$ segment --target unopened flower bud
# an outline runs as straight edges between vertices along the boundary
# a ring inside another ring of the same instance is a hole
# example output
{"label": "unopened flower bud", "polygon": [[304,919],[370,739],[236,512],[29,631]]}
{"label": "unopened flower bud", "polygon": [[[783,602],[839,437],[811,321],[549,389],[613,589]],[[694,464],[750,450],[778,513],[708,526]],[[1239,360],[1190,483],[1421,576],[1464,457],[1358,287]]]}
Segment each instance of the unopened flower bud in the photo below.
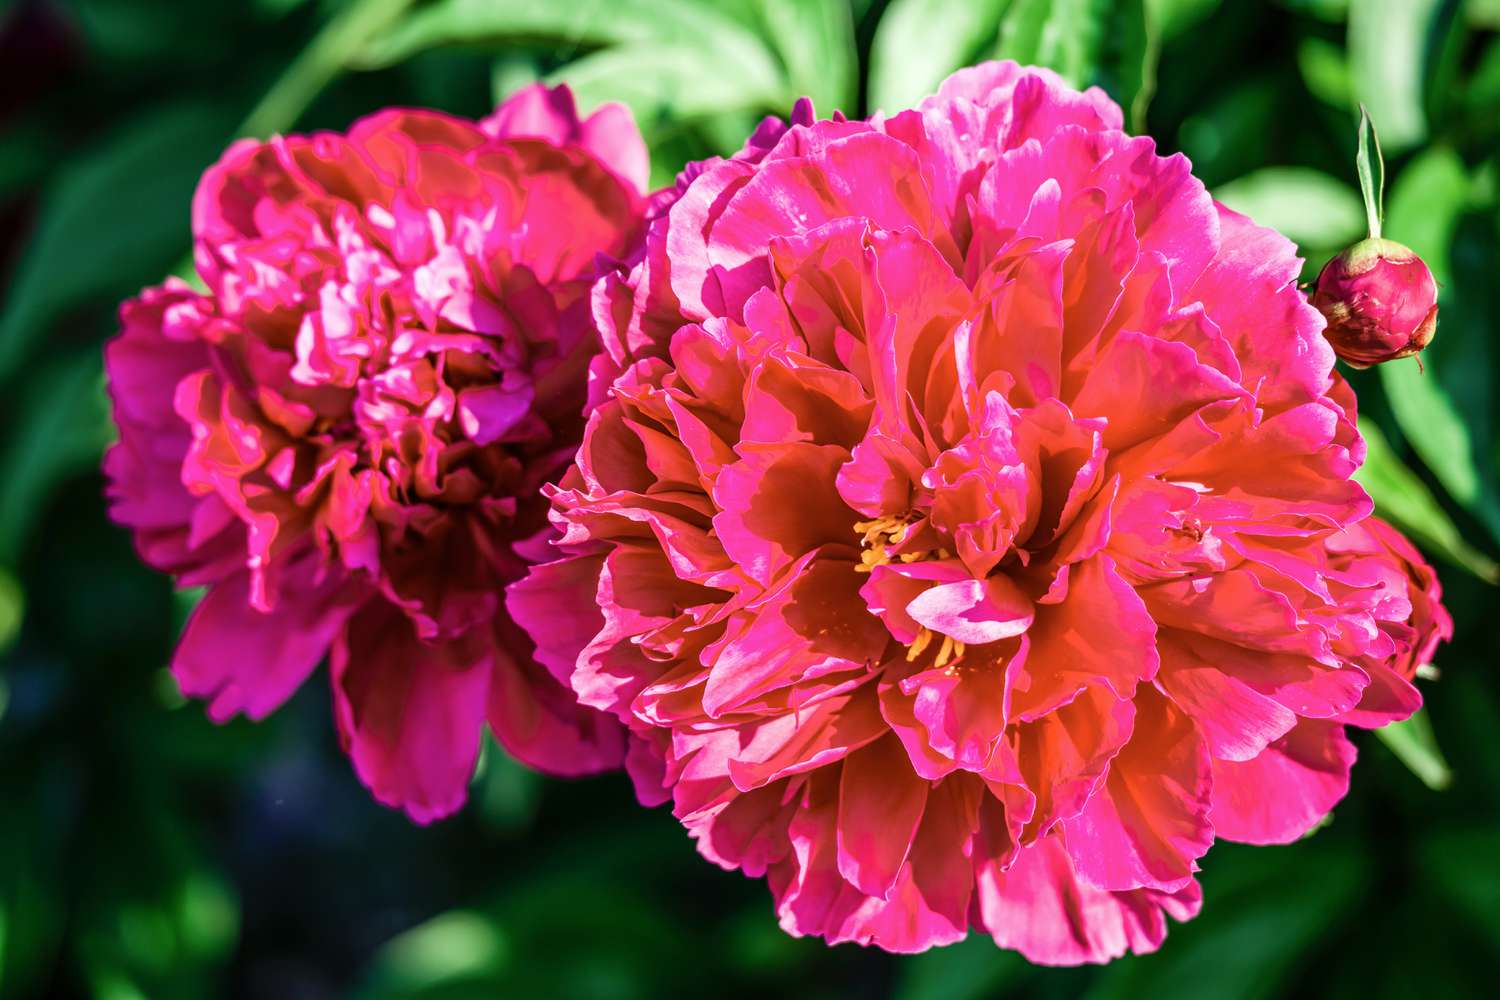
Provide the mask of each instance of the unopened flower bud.
{"label": "unopened flower bud", "polygon": [[1399,243],[1375,236],[1358,242],[1329,261],[1320,272],[1311,302],[1328,319],[1325,335],[1338,356],[1353,367],[1362,368],[1378,363],[1413,356],[1426,347],[1434,335],[1437,321],[1437,286],[1427,266],[1413,250]]}

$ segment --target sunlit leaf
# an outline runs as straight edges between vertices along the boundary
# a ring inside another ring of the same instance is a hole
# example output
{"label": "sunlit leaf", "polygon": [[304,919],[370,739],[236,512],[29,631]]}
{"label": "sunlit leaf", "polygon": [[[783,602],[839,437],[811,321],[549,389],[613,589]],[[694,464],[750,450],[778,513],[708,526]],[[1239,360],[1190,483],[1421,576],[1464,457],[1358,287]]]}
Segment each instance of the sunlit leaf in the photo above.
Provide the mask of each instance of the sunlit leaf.
{"label": "sunlit leaf", "polygon": [[1222,0],[1147,0],[1146,7],[1148,15],[1154,20],[1164,39],[1172,39],[1188,31],[1213,14],[1221,6]]}
{"label": "sunlit leaf", "polygon": [[1469,543],[1421,479],[1400,460],[1378,428],[1371,421],[1360,421],[1360,430],[1367,447],[1366,461],[1354,477],[1367,491],[1375,502],[1376,512],[1406,532],[1431,553],[1491,583],[1500,583],[1500,566]]}
{"label": "sunlit leaf", "polygon": [[1114,97],[1128,113],[1135,128],[1139,129],[1155,82],[1155,63],[1159,46],[1154,24],[1148,17],[1148,5],[1142,0],[1013,0],[1002,19],[997,55],[1020,62],[1050,67],[1076,86],[1100,85]]}
{"label": "sunlit leaf", "polygon": [[1362,203],[1366,214],[1368,234],[1372,237],[1380,237],[1384,210],[1385,168],[1376,128],[1365,107],[1361,104],[1359,117],[1356,162],[1356,173],[1358,178]]}
{"label": "sunlit leaf", "polygon": [[950,73],[973,62],[994,45],[1007,0],[985,0],[956,4],[942,0],[894,0],[882,15],[871,47],[869,97],[871,107],[892,113],[912,106],[935,88]]}
{"label": "sunlit leaf", "polygon": [[1214,192],[1215,196],[1230,208],[1247,215],[1257,223],[1276,229],[1305,248],[1336,248],[1359,238],[1363,233],[1365,218],[1359,196],[1351,186],[1321,171],[1300,167],[1267,167],[1220,186]]}
{"label": "sunlit leaf", "polygon": [[1438,746],[1432,726],[1425,710],[1420,710],[1407,720],[1390,724],[1376,730],[1376,735],[1407,767],[1416,777],[1433,790],[1442,790],[1452,783],[1452,773]]}
{"label": "sunlit leaf", "polygon": [[1414,450],[1453,499],[1493,527],[1500,526],[1500,505],[1496,501],[1493,484],[1482,475],[1475,459],[1476,452],[1468,420],[1457,411],[1441,385],[1436,359],[1429,359],[1425,373],[1414,358],[1380,365],[1379,371],[1386,395],[1403,434]]}
{"label": "sunlit leaf", "polygon": [[783,100],[785,84],[773,59],[762,49],[757,58],[735,62],[733,72],[726,71],[723,53],[705,45],[682,42],[649,42],[608,47],[568,64],[547,78],[551,81],[570,84],[581,107],[588,108],[611,99],[628,105],[649,136],[669,115],[675,118],[690,118],[739,109],[767,109],[786,104],[781,113],[790,111],[790,100]]}
{"label": "sunlit leaf", "polygon": [[1352,86],[1346,54],[1341,46],[1315,35],[1309,35],[1299,40],[1297,48],[1297,61],[1304,83],[1313,95],[1333,107],[1345,109],[1352,105]]}
{"label": "sunlit leaf", "polygon": [[413,0],[349,0],[300,53],[264,95],[237,130],[240,135],[264,138],[290,127],[322,89],[353,60],[369,39],[395,21]]}
{"label": "sunlit leaf", "polygon": [[826,115],[837,109],[854,115],[858,94],[858,56],[855,49],[854,26],[848,0],[756,0],[755,5],[765,23],[765,33],[786,68],[786,75],[792,93],[811,97],[820,114]]}
{"label": "sunlit leaf", "polygon": [[1462,160],[1451,148],[1436,146],[1417,155],[1392,182],[1384,226],[1384,235],[1410,247],[1421,256],[1441,287],[1451,283],[1450,247],[1460,218],[1470,198],[1471,184]]}
{"label": "sunlit leaf", "polygon": [[1354,0],[1349,7],[1348,47],[1355,98],[1364,103],[1381,128],[1387,148],[1394,154],[1416,145],[1427,136],[1428,124],[1424,105],[1425,59],[1431,35],[1444,29],[1448,17],[1443,0]]}
{"label": "sunlit leaf", "polygon": [[417,993],[474,977],[499,973],[509,958],[510,949],[503,930],[493,918],[473,911],[451,911],[433,918],[397,936],[383,947],[372,971],[372,979],[379,984],[375,994],[385,996]]}
{"label": "sunlit leaf", "polygon": [[[0,653],[4,652],[15,638],[20,629],[24,615],[24,592],[18,580],[2,566],[0,566]],[[4,714],[4,705],[0,702],[0,719]]]}

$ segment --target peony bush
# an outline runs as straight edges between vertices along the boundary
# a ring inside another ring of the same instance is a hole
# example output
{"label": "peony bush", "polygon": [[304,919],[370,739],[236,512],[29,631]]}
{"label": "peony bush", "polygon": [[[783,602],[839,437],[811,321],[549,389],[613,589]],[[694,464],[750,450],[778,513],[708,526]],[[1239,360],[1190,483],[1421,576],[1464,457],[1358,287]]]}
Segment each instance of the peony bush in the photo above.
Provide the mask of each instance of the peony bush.
{"label": "peony bush", "polygon": [[[955,73],[912,111],[818,121],[809,100],[760,125],[735,156],[689,164],[670,188],[648,194],[645,143],[619,105],[581,119],[566,88],[527,87],[479,123],[429,111],[389,109],[335,133],[236,143],[203,178],[192,207],[198,287],[173,279],[126,303],[105,358],[119,439],[104,459],[112,512],[150,565],[205,593],[183,632],[171,670],[216,720],[272,713],[327,657],[339,738],[372,795],[424,824],[460,808],[486,727],[524,764],[565,776],[625,767],[643,804],[668,803],[707,860],[767,881],[786,932],[910,953],[982,931],[1036,963],[1073,965],[1151,951],[1200,908],[1199,865],[1216,840],[1287,844],[1317,826],[1347,791],[1356,752],[1345,730],[1404,720],[1422,704],[1412,679],[1452,630],[1436,575],[1351,478],[1364,458],[1353,392],[1336,370],[1323,315],[1296,285],[1301,263],[1290,241],[1215,202],[1183,158],[1123,131],[1121,110],[1098,89],[1076,92],[1050,71],[995,61]],[[1435,284],[1398,332],[1355,360],[1413,351]]]}

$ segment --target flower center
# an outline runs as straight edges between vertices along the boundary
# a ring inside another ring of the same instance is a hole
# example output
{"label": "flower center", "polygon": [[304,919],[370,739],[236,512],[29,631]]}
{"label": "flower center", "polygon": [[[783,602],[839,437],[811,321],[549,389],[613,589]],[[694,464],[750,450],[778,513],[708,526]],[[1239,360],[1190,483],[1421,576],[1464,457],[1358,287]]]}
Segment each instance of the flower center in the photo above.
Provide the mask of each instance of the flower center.
{"label": "flower center", "polygon": [[[898,518],[892,515],[886,515],[872,520],[855,522],[854,531],[861,536],[861,563],[855,567],[856,572],[869,573],[877,566],[892,562],[887,546],[899,546],[906,538],[911,525],[905,518]],[[897,556],[904,564],[920,560],[926,553],[905,553]]]}
{"label": "flower center", "polygon": [[[861,562],[855,568],[855,572],[870,573],[877,566],[891,563],[895,559],[907,565],[930,558],[946,559],[952,556],[946,548],[922,549],[906,552],[893,553],[888,549],[897,548],[906,542],[915,524],[906,517],[886,515],[872,520],[855,522],[854,531],[861,536]],[[943,635],[934,657],[933,667],[939,669],[948,667],[951,671],[965,653],[965,644],[954,640],[951,636]],[[929,649],[937,633],[925,627],[921,627],[915,639],[907,645],[906,662],[913,662]]]}

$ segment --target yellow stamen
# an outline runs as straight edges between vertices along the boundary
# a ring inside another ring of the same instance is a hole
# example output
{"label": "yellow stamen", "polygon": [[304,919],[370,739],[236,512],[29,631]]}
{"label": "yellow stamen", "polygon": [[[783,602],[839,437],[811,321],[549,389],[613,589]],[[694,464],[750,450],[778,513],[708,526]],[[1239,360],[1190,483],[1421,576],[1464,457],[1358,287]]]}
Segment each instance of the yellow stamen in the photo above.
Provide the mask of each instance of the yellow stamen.
{"label": "yellow stamen", "polygon": [[932,641],[933,634],[928,628],[922,627],[919,632],[916,639],[910,644],[906,657],[907,662],[913,662],[919,657]]}
{"label": "yellow stamen", "polygon": [[932,665],[936,668],[941,668],[948,664],[954,650],[954,641],[951,636],[945,635]]}

